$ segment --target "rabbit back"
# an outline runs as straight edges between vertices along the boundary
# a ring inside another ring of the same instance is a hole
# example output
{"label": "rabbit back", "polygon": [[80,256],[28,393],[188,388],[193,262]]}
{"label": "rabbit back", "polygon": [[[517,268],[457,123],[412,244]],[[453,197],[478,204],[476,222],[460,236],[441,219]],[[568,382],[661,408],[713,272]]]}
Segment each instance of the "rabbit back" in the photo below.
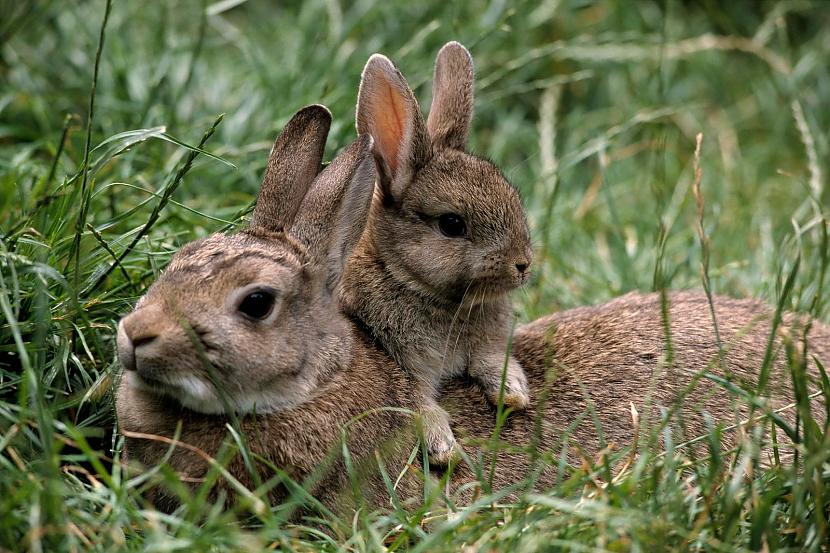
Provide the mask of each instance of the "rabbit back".
{"label": "rabbit back", "polygon": [[[713,297],[725,361],[722,365],[706,296],[695,291],[668,294],[668,318],[674,359],[670,365],[664,362],[666,339],[660,294],[631,293],[599,306],[577,308],[549,315],[516,329],[512,353],[523,364],[530,384],[532,400],[527,412],[511,414],[500,434],[501,440],[522,450],[499,452],[494,484],[500,487],[519,481],[531,470],[531,457],[548,454],[557,459],[564,448],[571,462],[580,464],[582,454],[592,458],[610,443],[617,450],[633,445],[636,433],[631,406],[637,410],[641,421],[650,416],[652,425],[659,423],[660,411],[672,413],[669,423],[675,446],[708,433],[704,412],[724,430],[724,449],[736,444],[739,424],[750,414],[747,399],[740,399],[712,377],[721,378],[744,390],[756,389],[772,326],[773,309],[758,301]],[[456,380],[445,387],[442,404],[452,416],[454,430],[468,445],[489,438],[493,414],[481,390],[470,381]],[[794,393],[784,345],[785,338],[800,347],[808,318],[785,313],[773,344],[769,381],[766,388],[770,409],[777,410],[793,405]],[[830,327],[814,320],[807,335],[808,355],[807,373],[814,383],[819,376],[813,355],[826,367],[830,361]],[[813,415],[822,422],[825,413],[819,396],[813,399]],[[538,485],[550,484],[555,477],[555,465],[544,471]],[[791,425],[795,421],[795,409],[789,407],[779,414]],[[696,440],[691,455],[706,454],[705,446]],[[462,466],[456,485],[472,477]],[[779,432],[778,441],[786,442],[783,432]],[[814,396],[818,389],[815,385],[809,390]]]}

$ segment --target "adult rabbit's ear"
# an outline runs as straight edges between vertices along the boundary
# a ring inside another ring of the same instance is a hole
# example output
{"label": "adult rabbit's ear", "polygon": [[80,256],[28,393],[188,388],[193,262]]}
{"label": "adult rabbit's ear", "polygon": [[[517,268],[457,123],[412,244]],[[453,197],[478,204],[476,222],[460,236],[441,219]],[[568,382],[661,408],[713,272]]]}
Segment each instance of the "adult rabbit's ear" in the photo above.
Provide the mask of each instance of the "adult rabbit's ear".
{"label": "adult rabbit's ear", "polygon": [[412,91],[401,73],[388,58],[380,54],[374,54],[369,59],[362,74],[356,111],[356,121],[358,133],[371,135],[374,141],[374,150],[381,178],[380,182],[384,193],[389,193],[394,198],[398,198],[410,183],[415,173],[427,163],[432,155],[431,145],[422,114]]}
{"label": "adult rabbit's ear", "polygon": [[448,43],[441,48],[436,58],[432,102],[427,122],[428,133],[435,149],[448,148],[465,150],[474,109],[474,77],[473,60],[468,50],[458,42],[453,41]]}
{"label": "adult rabbit's ear", "polygon": [[305,245],[314,264],[325,264],[327,272],[327,285],[331,291],[335,288],[341,277],[346,261],[362,235],[368,218],[376,179],[375,164],[372,153],[373,140],[369,134],[363,134],[330,163],[314,181],[300,208],[290,233]]}
{"label": "adult rabbit's ear", "polygon": [[270,154],[255,208],[252,217],[251,227],[272,231],[279,231],[289,228],[295,217],[301,203],[320,168],[325,145],[331,122],[331,113],[323,105],[310,105],[297,112],[286,125],[274,144]]}

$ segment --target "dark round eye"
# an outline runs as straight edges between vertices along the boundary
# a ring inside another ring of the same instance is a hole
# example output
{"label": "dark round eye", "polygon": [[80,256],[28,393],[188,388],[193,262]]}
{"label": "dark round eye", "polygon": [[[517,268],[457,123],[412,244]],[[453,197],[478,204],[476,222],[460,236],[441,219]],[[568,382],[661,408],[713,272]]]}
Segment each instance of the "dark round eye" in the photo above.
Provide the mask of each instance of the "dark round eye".
{"label": "dark round eye", "polygon": [[438,222],[440,231],[447,237],[463,237],[466,233],[466,225],[463,219],[459,215],[452,213],[448,213],[440,216]]}
{"label": "dark round eye", "polygon": [[272,312],[275,302],[274,294],[266,290],[255,290],[244,297],[238,307],[239,312],[252,319],[259,320],[265,319]]}

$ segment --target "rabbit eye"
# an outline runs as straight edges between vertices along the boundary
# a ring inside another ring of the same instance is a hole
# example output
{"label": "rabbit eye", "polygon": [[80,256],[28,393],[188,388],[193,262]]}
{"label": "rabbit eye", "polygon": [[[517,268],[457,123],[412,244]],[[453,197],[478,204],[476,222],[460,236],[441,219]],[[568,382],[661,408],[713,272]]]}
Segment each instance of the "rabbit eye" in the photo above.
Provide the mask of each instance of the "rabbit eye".
{"label": "rabbit eye", "polygon": [[457,237],[463,237],[466,233],[466,225],[462,217],[453,213],[448,213],[440,216],[438,222],[439,229],[445,236],[454,238]]}
{"label": "rabbit eye", "polygon": [[255,290],[244,297],[238,307],[238,311],[250,318],[256,320],[261,320],[266,318],[272,311],[275,304],[275,297],[272,292],[265,290]]}

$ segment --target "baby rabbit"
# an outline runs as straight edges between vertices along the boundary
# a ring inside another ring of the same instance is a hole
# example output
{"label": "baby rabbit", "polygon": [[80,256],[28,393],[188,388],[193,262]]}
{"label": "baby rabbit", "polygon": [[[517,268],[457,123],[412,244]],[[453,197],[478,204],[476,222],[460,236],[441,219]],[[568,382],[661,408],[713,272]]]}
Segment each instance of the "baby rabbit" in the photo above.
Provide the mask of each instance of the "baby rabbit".
{"label": "baby rabbit", "polygon": [[527,282],[532,255],[526,216],[518,193],[492,163],[464,151],[473,112],[473,63],[469,52],[458,42],[450,42],[441,49],[436,58],[432,105],[426,123],[408,83],[388,58],[375,53],[365,65],[359,90],[356,114],[358,132],[372,135],[379,177],[368,227],[345,271],[341,292],[341,307],[368,327],[374,337],[416,381],[415,400],[421,407],[425,437],[432,462],[445,465],[453,455],[454,439],[446,412],[435,401],[444,380],[467,371],[483,388],[492,404],[499,402],[504,372],[503,402],[519,410],[529,403],[527,384],[520,362],[507,354],[512,315],[508,292]]}

